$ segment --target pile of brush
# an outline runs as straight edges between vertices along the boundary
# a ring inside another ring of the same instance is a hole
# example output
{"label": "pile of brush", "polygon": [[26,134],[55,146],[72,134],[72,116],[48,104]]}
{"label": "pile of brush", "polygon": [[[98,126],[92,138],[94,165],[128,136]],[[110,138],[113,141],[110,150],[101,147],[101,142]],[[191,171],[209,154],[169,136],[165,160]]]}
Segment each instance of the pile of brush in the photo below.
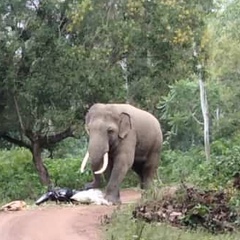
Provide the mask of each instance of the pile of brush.
{"label": "pile of brush", "polygon": [[231,207],[229,202],[231,197],[226,191],[201,190],[194,187],[188,187],[183,184],[177,188],[175,187],[169,187],[169,190],[165,190],[161,197],[161,199],[153,201],[147,201],[135,207],[133,214],[133,218],[141,219],[147,222],[166,222],[174,226],[181,227],[189,227],[193,229],[198,227],[202,227],[213,233],[221,233],[233,231],[238,227],[238,223],[240,219],[239,213]]}

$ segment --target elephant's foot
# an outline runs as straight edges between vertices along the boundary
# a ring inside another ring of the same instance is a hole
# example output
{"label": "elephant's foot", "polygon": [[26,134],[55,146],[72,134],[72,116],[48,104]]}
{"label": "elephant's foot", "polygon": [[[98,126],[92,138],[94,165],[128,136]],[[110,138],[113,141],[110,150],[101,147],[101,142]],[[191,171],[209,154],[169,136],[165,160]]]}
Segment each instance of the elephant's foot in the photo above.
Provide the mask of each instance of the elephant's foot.
{"label": "elephant's foot", "polygon": [[110,203],[114,205],[118,205],[121,204],[121,201],[119,197],[116,197],[112,195],[105,195],[105,197],[104,198]]}
{"label": "elephant's foot", "polygon": [[114,190],[106,189],[105,197],[104,197],[106,200],[114,205],[118,205],[121,204],[120,195],[120,191],[115,189]]}

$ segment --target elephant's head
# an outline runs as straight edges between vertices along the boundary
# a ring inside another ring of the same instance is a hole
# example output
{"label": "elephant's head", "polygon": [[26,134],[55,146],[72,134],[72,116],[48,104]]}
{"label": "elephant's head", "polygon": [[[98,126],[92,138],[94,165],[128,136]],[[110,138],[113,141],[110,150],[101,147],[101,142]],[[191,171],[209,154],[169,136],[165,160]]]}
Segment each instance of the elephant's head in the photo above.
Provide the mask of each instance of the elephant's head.
{"label": "elephant's head", "polygon": [[81,172],[83,172],[87,162],[89,158],[90,160],[92,169],[95,174],[99,174],[103,173],[106,169],[108,165],[109,157],[109,152],[114,151],[117,147],[120,141],[126,137],[131,129],[131,119],[130,115],[124,112],[119,111],[111,105],[95,104],[89,110],[86,116],[86,130],[89,136],[89,140],[88,151],[85,156],[82,162],[81,168]]}

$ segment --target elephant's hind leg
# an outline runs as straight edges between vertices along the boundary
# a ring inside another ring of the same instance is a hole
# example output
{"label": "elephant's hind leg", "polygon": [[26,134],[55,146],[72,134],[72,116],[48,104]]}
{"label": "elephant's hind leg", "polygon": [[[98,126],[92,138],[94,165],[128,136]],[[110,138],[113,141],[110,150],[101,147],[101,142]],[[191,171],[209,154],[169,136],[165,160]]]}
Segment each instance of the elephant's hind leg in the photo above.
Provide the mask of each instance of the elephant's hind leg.
{"label": "elephant's hind leg", "polygon": [[159,154],[158,152],[154,152],[149,156],[147,161],[143,164],[142,169],[142,175],[141,188],[144,189],[149,188],[152,182],[155,175],[156,175],[159,161]]}
{"label": "elephant's hind leg", "polygon": [[132,165],[132,170],[139,176],[140,182],[142,185],[143,179],[143,168],[144,162],[134,162],[133,167]]}

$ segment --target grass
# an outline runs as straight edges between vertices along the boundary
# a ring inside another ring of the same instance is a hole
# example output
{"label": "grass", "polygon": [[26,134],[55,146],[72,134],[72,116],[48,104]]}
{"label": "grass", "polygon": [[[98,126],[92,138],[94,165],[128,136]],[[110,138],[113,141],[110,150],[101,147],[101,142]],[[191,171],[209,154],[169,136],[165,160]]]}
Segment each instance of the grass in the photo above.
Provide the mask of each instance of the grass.
{"label": "grass", "polygon": [[240,233],[213,235],[209,233],[202,231],[192,231],[183,229],[175,228],[165,224],[159,223],[153,224],[149,224],[139,220],[133,220],[131,214],[134,206],[127,206],[115,212],[113,216],[112,220],[110,224],[106,225],[106,240],[240,240]]}

